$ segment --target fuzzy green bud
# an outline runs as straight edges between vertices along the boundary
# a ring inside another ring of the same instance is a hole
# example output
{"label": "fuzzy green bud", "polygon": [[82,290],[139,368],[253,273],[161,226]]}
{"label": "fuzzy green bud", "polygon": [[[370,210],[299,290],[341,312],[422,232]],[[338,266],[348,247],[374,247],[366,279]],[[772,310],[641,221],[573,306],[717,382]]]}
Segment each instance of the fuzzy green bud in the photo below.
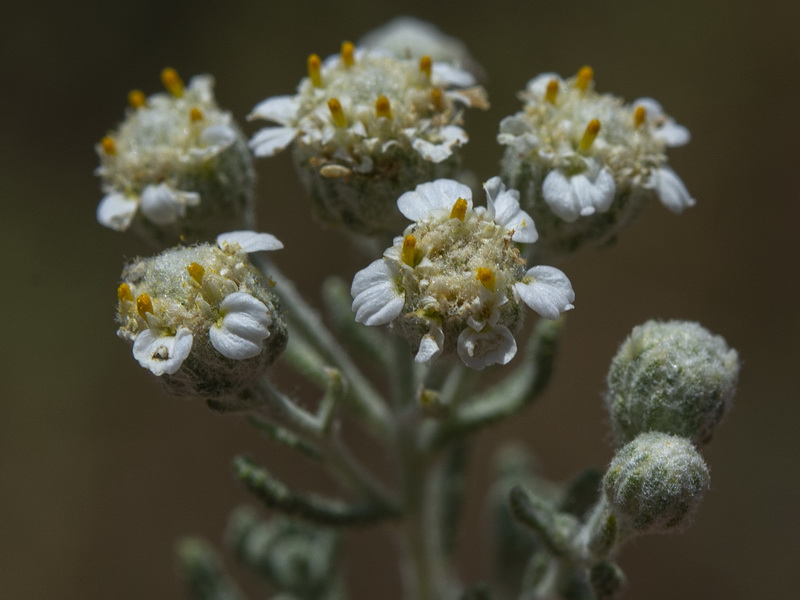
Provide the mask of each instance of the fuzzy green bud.
{"label": "fuzzy green bud", "polygon": [[219,399],[236,393],[253,383],[282,352],[287,342],[287,330],[277,299],[263,275],[251,263],[243,246],[250,251],[276,249],[281,245],[272,235],[247,232],[234,232],[218,237],[219,247],[207,244],[169,249],[151,258],[137,258],[125,267],[118,291],[118,336],[133,342],[133,355],[142,366],[161,378],[169,392],[178,395]]}
{"label": "fuzzy green bud", "polygon": [[618,446],[630,441],[641,432],[658,431],[686,437],[699,445],[710,441],[713,431],[730,407],[738,379],[739,364],[737,352],[729,347],[722,337],[714,335],[696,323],[677,321],[662,322],[650,321],[635,328],[620,348],[612,362],[608,375],[608,389],[606,403],[610,415],[615,438]]}
{"label": "fuzzy green bud", "polygon": [[621,527],[642,533],[663,533],[677,530],[686,525],[700,503],[703,494],[709,485],[709,473],[707,465],[689,440],[676,436],[656,432],[642,433],[619,451],[613,459],[603,479],[602,486],[607,500],[619,519]]}

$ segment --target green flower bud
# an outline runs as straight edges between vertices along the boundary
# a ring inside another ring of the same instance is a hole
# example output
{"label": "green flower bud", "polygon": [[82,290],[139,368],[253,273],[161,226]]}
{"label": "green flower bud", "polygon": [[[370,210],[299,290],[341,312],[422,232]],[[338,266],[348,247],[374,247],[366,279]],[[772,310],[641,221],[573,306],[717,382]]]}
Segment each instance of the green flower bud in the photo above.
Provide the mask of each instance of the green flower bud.
{"label": "green flower bud", "polygon": [[714,429],[730,407],[738,378],[739,366],[737,351],[729,348],[723,338],[712,334],[698,324],[678,321],[660,322],[650,321],[635,328],[620,348],[612,362],[608,376],[608,389],[606,400],[617,445],[621,446],[636,437],[640,432],[658,431],[686,437],[699,445],[709,442]]}
{"label": "green flower bud", "polygon": [[648,432],[640,435],[620,450],[613,459],[603,479],[603,490],[610,505],[615,512],[623,528],[643,533],[663,533],[677,530],[686,524],[698,506],[704,492],[709,487],[709,472],[706,464],[689,440],[676,436],[655,432]]}
{"label": "green flower bud", "polygon": [[218,247],[205,244],[167,250],[151,258],[137,258],[125,267],[118,290],[118,336],[133,342],[133,355],[142,366],[161,378],[169,392],[178,395],[218,399],[235,394],[255,381],[282,352],[287,342],[287,329],[276,298],[262,274],[250,263],[246,251],[277,249],[282,244],[271,235],[248,232],[232,232],[218,237]]}

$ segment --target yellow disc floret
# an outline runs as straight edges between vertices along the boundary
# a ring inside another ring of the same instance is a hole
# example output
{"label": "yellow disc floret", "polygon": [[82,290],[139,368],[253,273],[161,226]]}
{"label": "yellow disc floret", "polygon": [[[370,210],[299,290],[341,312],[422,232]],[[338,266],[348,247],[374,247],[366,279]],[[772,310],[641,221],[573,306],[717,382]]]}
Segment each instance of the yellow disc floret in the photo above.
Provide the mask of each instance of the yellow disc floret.
{"label": "yellow disc floret", "polygon": [[466,213],[468,206],[467,201],[463,198],[458,198],[454,204],[450,214],[450,219],[456,218],[463,222],[465,219]]}
{"label": "yellow disc floret", "polygon": [[123,301],[130,302],[134,300],[133,295],[129,285],[127,283],[123,283],[118,286],[117,291],[118,300]]}
{"label": "yellow disc floret", "polygon": [[192,262],[191,264],[187,266],[187,270],[192,279],[201,285],[205,271],[204,267],[196,262]]}
{"label": "yellow disc floret", "polygon": [[640,105],[635,108],[633,117],[634,121],[634,125],[637,129],[645,122],[646,116],[646,109]]}
{"label": "yellow disc floret", "polygon": [[101,147],[103,151],[106,155],[115,155],[117,150],[116,149],[116,143],[114,139],[109,136],[104,136],[101,141]]}
{"label": "yellow disc floret", "polygon": [[307,66],[308,76],[315,87],[322,87],[321,70],[321,60],[318,54],[311,54],[307,60]]}
{"label": "yellow disc floret", "polygon": [[550,103],[554,105],[559,91],[559,83],[557,79],[554,78],[549,80],[546,90],[545,99]]}
{"label": "yellow disc floret", "polygon": [[146,99],[145,94],[140,90],[136,89],[129,92],[128,97],[128,103],[133,109],[137,109],[142,107],[146,105]]}
{"label": "yellow disc floret", "polygon": [[425,55],[420,58],[419,65],[420,71],[424,73],[430,79],[432,72],[432,60],[429,55]]}
{"label": "yellow disc floret", "polygon": [[176,97],[183,97],[184,83],[175,69],[168,67],[162,70],[161,77],[162,83],[169,93]]}
{"label": "yellow disc floret", "polygon": [[193,107],[190,111],[190,120],[193,122],[197,122],[203,120],[204,116],[202,111],[198,107]]}
{"label": "yellow disc floret", "polygon": [[153,304],[150,296],[145,293],[141,293],[136,300],[136,305],[138,314],[143,318],[145,318],[146,313],[154,314]]}
{"label": "yellow disc floret", "polygon": [[385,95],[380,95],[376,101],[375,106],[375,113],[378,118],[386,118],[390,119],[392,117],[390,101]]}
{"label": "yellow disc floret", "polygon": [[587,126],[579,144],[579,149],[582,151],[586,151],[590,149],[600,130],[600,123],[598,119],[592,119]]}
{"label": "yellow disc floret", "polygon": [[344,41],[341,46],[340,55],[342,61],[345,65],[349,67],[354,64],[354,47],[353,43],[348,41]]}
{"label": "yellow disc floret", "polygon": [[481,282],[484,287],[490,291],[495,292],[496,278],[494,273],[490,268],[481,267],[476,270],[476,279]]}
{"label": "yellow disc floret", "polygon": [[328,102],[328,106],[333,120],[336,126],[340,128],[345,128],[347,125],[347,120],[342,108],[340,101],[336,98],[331,98]]}
{"label": "yellow disc floret", "polygon": [[401,252],[401,260],[406,264],[412,267],[416,266],[415,265],[416,243],[416,239],[414,235],[405,235]]}
{"label": "yellow disc floret", "polygon": [[586,91],[593,79],[593,70],[590,66],[585,66],[579,70],[575,82],[575,87],[583,91]]}

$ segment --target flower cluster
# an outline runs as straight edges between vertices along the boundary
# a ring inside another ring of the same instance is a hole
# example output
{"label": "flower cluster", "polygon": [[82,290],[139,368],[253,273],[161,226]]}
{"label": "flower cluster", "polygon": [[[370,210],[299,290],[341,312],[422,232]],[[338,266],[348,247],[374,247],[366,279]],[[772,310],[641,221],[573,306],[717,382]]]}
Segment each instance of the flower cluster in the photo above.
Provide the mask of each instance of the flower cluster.
{"label": "flower cluster", "polygon": [[251,213],[254,176],[251,157],[244,137],[236,126],[230,114],[219,109],[213,97],[213,79],[209,76],[196,76],[185,86],[174,69],[165,69],[161,76],[168,93],[158,93],[147,98],[138,90],[129,93],[130,107],[125,120],[117,130],[104,137],[97,148],[102,163],[98,170],[106,194],[97,208],[97,219],[102,225],[123,232],[133,225],[139,234],[160,243],[173,243],[181,239],[202,237],[210,231],[218,232],[220,228],[241,226]]}
{"label": "flower cluster", "polygon": [[510,184],[523,191],[522,205],[533,214],[542,230],[547,232],[547,244],[554,253],[566,253],[587,241],[602,243],[607,241],[634,217],[647,199],[656,196],[670,211],[679,212],[695,203],[680,178],[667,166],[666,147],[685,145],[689,140],[688,130],[672,121],[655,100],[644,98],[626,105],[621,99],[594,91],[593,71],[585,66],[576,76],[566,80],[553,73],[545,73],[534,78],[520,95],[524,103],[524,110],[501,121],[498,142],[506,146],[502,170]]}
{"label": "flower cluster", "polygon": [[455,181],[444,179],[418,185],[414,191],[403,194],[397,202],[400,213],[414,222],[379,259],[355,275],[351,290],[356,321],[368,325],[388,324],[413,344],[417,363],[429,364],[440,355],[454,351],[467,366],[477,369],[493,364],[507,364],[517,352],[513,334],[522,323],[524,303],[546,318],[557,319],[560,313],[573,307],[574,293],[565,273],[552,267],[538,266],[528,269],[515,243],[533,243],[538,237],[533,219],[520,208],[517,191],[507,189],[497,176],[484,185],[487,196],[487,207],[473,207],[470,188]]}
{"label": "flower cluster", "polygon": [[170,249],[152,258],[136,259],[124,268],[118,291],[118,336],[133,342],[133,354],[141,366],[162,377],[172,393],[216,397],[235,392],[253,381],[282,352],[287,340],[286,328],[275,298],[261,274],[249,261],[247,253],[281,248],[282,244],[272,235],[241,231],[220,235],[216,247],[208,244]]}
{"label": "flower cluster", "polygon": [[295,165],[315,204],[317,215],[323,222],[339,225],[360,233],[391,232],[402,222],[391,199],[421,182],[444,176],[455,176],[461,164],[456,149],[467,141],[467,135],[460,126],[463,107],[488,107],[483,89],[475,86],[472,74],[443,62],[434,62],[428,55],[418,59],[396,57],[385,51],[357,49],[346,41],[339,53],[322,62],[316,54],[308,58],[308,76],[301,81],[296,95],[269,98],[255,107],[249,118],[269,120],[278,124],[258,131],[249,143],[256,156],[271,156],[293,143]]}

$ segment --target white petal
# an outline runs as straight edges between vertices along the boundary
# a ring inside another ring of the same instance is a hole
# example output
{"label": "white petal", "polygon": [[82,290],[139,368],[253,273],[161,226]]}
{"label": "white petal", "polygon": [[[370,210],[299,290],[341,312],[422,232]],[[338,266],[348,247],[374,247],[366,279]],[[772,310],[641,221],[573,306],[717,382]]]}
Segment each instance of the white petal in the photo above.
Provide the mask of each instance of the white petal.
{"label": "white petal", "polygon": [[220,304],[220,311],[223,316],[222,323],[213,325],[209,331],[209,339],[216,350],[228,358],[239,360],[255,357],[260,354],[263,340],[269,337],[270,333],[268,327],[273,322],[265,304],[249,294],[242,292],[236,292],[225,297]]}
{"label": "white petal", "polygon": [[383,259],[378,259],[365,268],[355,274],[351,288],[351,294],[354,299],[352,309],[356,314],[355,321],[370,326],[387,324],[399,316],[403,309],[405,301],[404,295],[399,291],[395,282],[396,272],[392,267],[392,263]]}
{"label": "white petal", "polygon": [[588,216],[597,212],[605,212],[610,206],[615,196],[615,185],[613,177],[607,169],[602,168],[593,181],[583,173],[567,177],[561,170],[552,170],[545,178],[542,188],[544,199],[553,211],[560,217],[566,221],[573,222],[580,216]]}
{"label": "white petal", "polygon": [[215,146],[221,149],[225,148],[234,143],[237,137],[237,132],[231,126],[218,124],[207,127],[202,133],[200,138],[203,143],[210,146]]}
{"label": "white petal", "polygon": [[495,222],[514,232],[511,239],[516,242],[527,243],[534,243],[539,237],[532,218],[527,212],[521,209],[519,202],[519,191],[512,189],[507,189],[499,177],[493,177],[483,185],[487,195],[487,206]]}
{"label": "white petal", "polygon": [[133,355],[142,367],[149,369],[152,373],[158,376],[165,374],[175,374],[191,351],[193,340],[193,335],[189,329],[181,327],[177,331],[175,336],[162,336],[149,329],[142,331],[137,337],[133,345]]}
{"label": "white petal", "polygon": [[415,362],[428,365],[433,361],[440,356],[443,350],[444,340],[444,333],[440,325],[430,320],[430,328],[428,333],[423,336],[417,353],[415,356]]}
{"label": "white petal", "polygon": [[269,251],[281,249],[285,246],[273,235],[266,233],[262,233],[246,231],[234,231],[221,234],[216,238],[217,245],[223,249],[226,244],[234,246],[237,245],[246,253],[251,253],[261,251]]}
{"label": "white petal", "polygon": [[664,206],[675,213],[680,213],[685,209],[695,205],[696,201],[692,198],[684,184],[677,174],[673,170],[668,167],[663,167],[653,172],[651,179],[651,183]]}
{"label": "white petal", "polygon": [[290,127],[270,127],[259,130],[248,143],[248,145],[255,155],[261,157],[272,156],[284,149],[293,141],[297,134],[297,130]]}
{"label": "white petal", "polygon": [[663,140],[666,145],[672,147],[677,147],[687,144],[690,140],[691,136],[689,130],[685,127],[669,119],[663,125],[653,130],[653,135],[657,138]]}
{"label": "white petal", "polygon": [[282,125],[289,125],[296,118],[299,106],[299,103],[296,97],[287,95],[269,98],[258,104],[247,117],[248,121],[257,118],[272,121]]}
{"label": "white petal", "polygon": [[165,183],[162,183],[156,186],[152,185],[145,186],[141,196],[141,210],[144,216],[154,223],[160,225],[167,225],[173,223],[185,214],[185,205],[181,202],[177,192]]}
{"label": "white petal", "polygon": [[463,330],[459,336],[457,346],[457,352],[464,364],[473,369],[481,370],[487,366],[495,364],[506,364],[515,356],[517,349],[516,341],[508,328],[502,325],[485,326],[479,333],[470,327]]}
{"label": "white petal", "polygon": [[514,284],[514,289],[525,304],[544,317],[555,320],[559,317],[560,313],[575,308],[572,304],[575,298],[574,291],[569,280],[563,272],[553,267],[545,266],[537,266],[528,270],[522,281]]}
{"label": "white petal", "polygon": [[549,82],[554,79],[558,82],[560,87],[563,88],[563,80],[559,74],[547,72],[538,75],[527,83],[526,88],[527,91],[537,97],[542,98],[545,96]]}
{"label": "white petal", "polygon": [[397,202],[398,208],[405,217],[413,221],[420,221],[434,216],[437,212],[444,211],[450,212],[455,202],[460,198],[464,198],[468,204],[468,209],[472,210],[472,196],[470,188],[454,180],[446,179],[439,179],[434,181],[417,185],[414,191],[407,192],[400,196]]}
{"label": "white petal", "polygon": [[116,193],[112,193],[105,196],[101,201],[97,208],[96,216],[99,223],[105,226],[118,231],[125,231],[130,225],[136,213],[138,207],[138,203],[135,199],[127,197],[122,194]]}
{"label": "white petal", "polygon": [[447,143],[439,144],[435,144],[423,139],[418,138],[413,141],[412,146],[415,151],[423,158],[433,163],[440,163],[453,155],[452,144]]}
{"label": "white petal", "polygon": [[433,61],[431,78],[434,85],[438,85],[462,87],[466,87],[474,85],[476,81],[473,75],[467,71],[453,66],[445,62],[437,61]]}

